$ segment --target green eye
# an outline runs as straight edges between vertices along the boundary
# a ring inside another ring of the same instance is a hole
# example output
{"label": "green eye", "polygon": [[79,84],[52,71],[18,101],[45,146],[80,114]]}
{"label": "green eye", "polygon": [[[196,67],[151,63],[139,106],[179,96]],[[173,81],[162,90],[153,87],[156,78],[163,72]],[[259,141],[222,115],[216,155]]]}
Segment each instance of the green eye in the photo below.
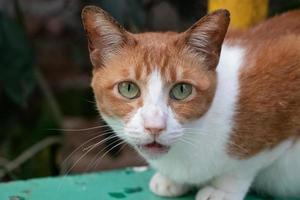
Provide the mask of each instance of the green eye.
{"label": "green eye", "polygon": [[170,92],[170,96],[172,99],[179,100],[183,100],[187,98],[187,97],[191,95],[193,87],[191,84],[183,83],[179,83],[177,84],[172,88]]}
{"label": "green eye", "polygon": [[119,93],[124,97],[129,99],[133,99],[139,97],[140,93],[140,91],[138,87],[135,83],[127,81],[119,83],[118,88]]}

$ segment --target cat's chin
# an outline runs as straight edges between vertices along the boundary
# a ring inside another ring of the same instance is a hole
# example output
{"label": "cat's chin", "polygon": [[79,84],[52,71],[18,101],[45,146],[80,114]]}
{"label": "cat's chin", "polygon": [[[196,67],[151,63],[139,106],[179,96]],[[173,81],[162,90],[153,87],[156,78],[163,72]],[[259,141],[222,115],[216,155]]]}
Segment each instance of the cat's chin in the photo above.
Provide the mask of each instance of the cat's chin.
{"label": "cat's chin", "polygon": [[137,147],[141,154],[146,157],[151,159],[155,159],[160,157],[168,153],[170,149],[170,146],[164,145],[161,144],[156,142],[152,142],[152,143],[142,145],[138,145]]}

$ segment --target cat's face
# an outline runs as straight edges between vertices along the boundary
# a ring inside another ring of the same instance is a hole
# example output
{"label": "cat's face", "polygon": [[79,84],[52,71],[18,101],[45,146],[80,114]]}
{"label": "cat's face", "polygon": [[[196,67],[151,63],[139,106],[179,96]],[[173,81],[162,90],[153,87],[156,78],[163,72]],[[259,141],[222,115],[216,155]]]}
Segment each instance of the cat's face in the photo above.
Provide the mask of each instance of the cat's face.
{"label": "cat's face", "polygon": [[208,109],[213,99],[216,86],[216,73],[215,68],[218,62],[222,42],[226,32],[229,21],[228,11],[221,10],[205,17],[184,33],[155,33],[131,34],[118,25],[105,11],[95,7],[86,7],[83,12],[83,22],[88,35],[91,60],[94,66],[92,84],[98,108],[103,117],[119,136],[138,149],[146,156],[151,157],[165,154],[176,143],[180,142],[183,135],[187,132],[185,124],[202,117]]}

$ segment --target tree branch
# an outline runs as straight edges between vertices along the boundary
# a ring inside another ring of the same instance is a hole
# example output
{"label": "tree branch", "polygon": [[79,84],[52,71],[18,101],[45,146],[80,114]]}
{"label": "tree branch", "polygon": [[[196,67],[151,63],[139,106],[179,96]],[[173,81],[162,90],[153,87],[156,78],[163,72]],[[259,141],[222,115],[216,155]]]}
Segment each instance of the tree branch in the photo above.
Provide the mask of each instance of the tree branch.
{"label": "tree branch", "polygon": [[55,145],[56,144],[60,144],[62,143],[62,139],[61,137],[53,136],[44,139],[34,145],[25,151],[14,160],[10,162],[3,166],[4,170],[1,170],[0,173],[0,179],[1,179],[8,173],[13,171],[18,168],[24,163],[28,160],[35,156],[38,153],[49,146]]}

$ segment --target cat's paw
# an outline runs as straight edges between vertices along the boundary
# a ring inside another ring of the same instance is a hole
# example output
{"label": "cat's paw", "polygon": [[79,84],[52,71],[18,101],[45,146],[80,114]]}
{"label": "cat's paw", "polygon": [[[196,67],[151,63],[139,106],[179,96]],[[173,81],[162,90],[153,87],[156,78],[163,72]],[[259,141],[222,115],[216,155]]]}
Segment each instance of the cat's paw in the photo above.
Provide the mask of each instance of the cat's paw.
{"label": "cat's paw", "polygon": [[243,200],[244,194],[240,193],[229,193],[213,187],[211,186],[207,186],[198,191],[198,192],[196,196],[196,200]]}
{"label": "cat's paw", "polygon": [[175,183],[158,173],[156,173],[152,178],[150,182],[150,190],[157,195],[165,197],[175,197],[180,196],[184,194],[189,190],[188,186],[183,185]]}

